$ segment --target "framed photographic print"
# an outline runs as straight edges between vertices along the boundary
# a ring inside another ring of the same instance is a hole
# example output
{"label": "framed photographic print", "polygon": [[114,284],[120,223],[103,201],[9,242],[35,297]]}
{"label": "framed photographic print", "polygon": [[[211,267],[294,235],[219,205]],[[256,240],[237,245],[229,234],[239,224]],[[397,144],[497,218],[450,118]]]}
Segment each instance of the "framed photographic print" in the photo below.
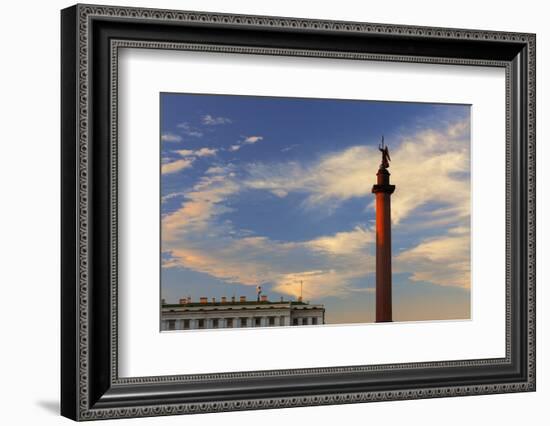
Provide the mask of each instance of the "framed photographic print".
{"label": "framed photographic print", "polygon": [[531,34],[84,5],[76,5],[61,12],[62,40],[62,415],[75,420],[86,420],[529,391],[535,391],[535,36]]}

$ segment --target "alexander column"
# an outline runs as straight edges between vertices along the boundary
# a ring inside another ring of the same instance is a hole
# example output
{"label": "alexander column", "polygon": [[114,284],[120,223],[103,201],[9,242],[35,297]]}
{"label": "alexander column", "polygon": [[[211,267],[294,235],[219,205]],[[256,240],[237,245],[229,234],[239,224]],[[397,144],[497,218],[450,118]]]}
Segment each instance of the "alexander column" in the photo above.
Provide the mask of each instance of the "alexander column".
{"label": "alexander column", "polygon": [[376,322],[392,322],[392,272],[391,259],[392,255],[391,244],[391,202],[390,198],[395,189],[395,185],[390,185],[390,174],[388,171],[390,158],[388,147],[384,145],[384,137],[378,149],[382,152],[382,160],[377,173],[377,184],[373,185],[372,191],[376,196]]}

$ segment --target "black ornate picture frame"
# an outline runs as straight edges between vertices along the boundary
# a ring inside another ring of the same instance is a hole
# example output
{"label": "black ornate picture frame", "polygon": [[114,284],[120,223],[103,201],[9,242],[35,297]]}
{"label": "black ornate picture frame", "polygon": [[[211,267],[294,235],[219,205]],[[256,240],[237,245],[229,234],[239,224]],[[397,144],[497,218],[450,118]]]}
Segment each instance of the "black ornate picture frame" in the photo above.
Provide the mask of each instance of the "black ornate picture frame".
{"label": "black ornate picture frame", "polygon": [[[257,409],[529,391],[535,391],[535,34],[299,19],[85,5],[76,5],[61,12],[62,86],[62,181],[61,386],[61,414],[75,420],[85,420]],[[120,47],[208,51],[283,56],[464,65],[482,65],[506,69],[506,231],[506,318],[506,356],[501,358],[398,364],[370,365],[192,375],[120,378],[118,374],[117,277],[117,197],[117,55]]]}

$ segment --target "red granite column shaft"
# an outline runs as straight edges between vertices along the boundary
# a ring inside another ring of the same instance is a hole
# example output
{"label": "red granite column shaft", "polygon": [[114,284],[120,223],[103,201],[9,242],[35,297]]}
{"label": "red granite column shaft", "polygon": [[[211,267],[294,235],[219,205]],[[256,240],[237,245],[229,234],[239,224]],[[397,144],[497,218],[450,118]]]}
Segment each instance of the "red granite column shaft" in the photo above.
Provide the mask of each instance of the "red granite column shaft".
{"label": "red granite column shaft", "polygon": [[392,256],[391,241],[391,194],[395,191],[395,186],[389,183],[389,173],[386,168],[381,167],[377,174],[377,184],[373,186],[372,191],[376,197],[376,322],[392,322],[392,265],[391,260]]}

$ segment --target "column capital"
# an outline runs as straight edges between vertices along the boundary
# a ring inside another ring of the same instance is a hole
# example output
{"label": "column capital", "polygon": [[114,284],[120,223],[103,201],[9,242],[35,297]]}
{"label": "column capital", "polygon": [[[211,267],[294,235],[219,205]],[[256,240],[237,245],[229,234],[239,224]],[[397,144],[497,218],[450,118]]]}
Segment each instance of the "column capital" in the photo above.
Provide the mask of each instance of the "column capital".
{"label": "column capital", "polygon": [[377,178],[377,182],[372,188],[372,193],[385,193],[392,194],[395,189],[395,185],[390,185],[390,173],[386,168],[381,165],[376,174]]}
{"label": "column capital", "polygon": [[385,193],[392,194],[395,190],[395,185],[385,184],[374,184],[372,188],[372,193]]}

